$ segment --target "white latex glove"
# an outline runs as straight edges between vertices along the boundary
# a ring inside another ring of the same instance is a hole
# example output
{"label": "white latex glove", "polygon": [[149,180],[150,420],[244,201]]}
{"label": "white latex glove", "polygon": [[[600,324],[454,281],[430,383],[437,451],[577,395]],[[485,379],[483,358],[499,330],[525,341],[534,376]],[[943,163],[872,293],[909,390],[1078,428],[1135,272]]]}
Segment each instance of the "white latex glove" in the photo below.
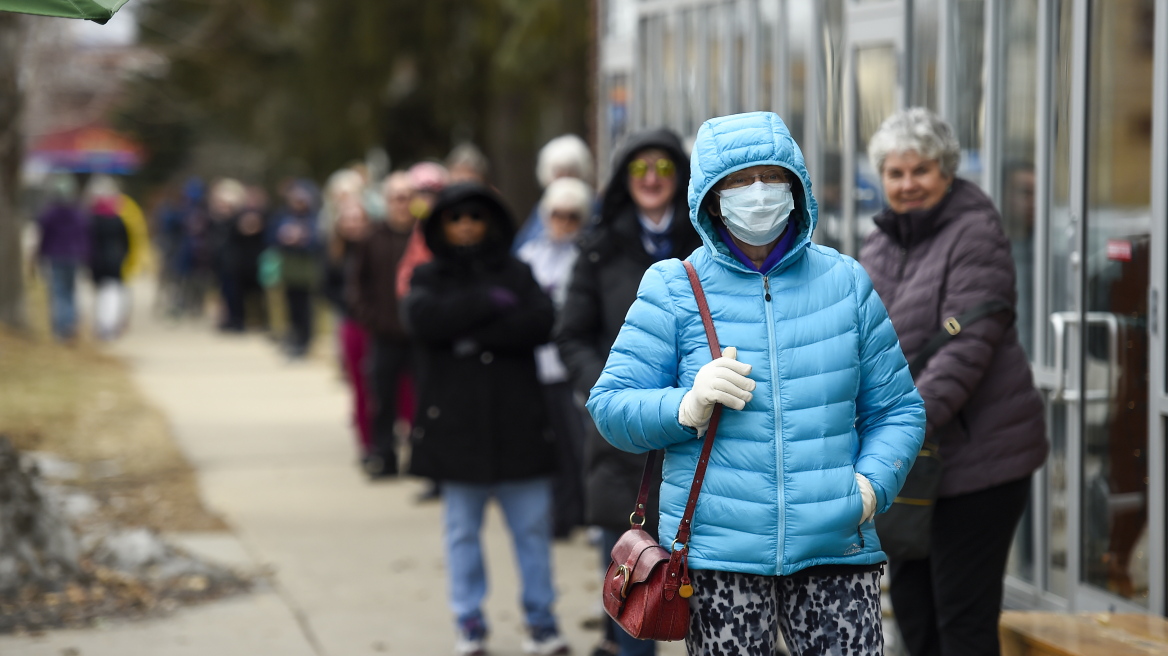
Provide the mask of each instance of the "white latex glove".
{"label": "white latex glove", "polygon": [[702,366],[696,376],[692,388],[683,396],[679,410],[679,422],[683,425],[697,428],[699,438],[703,436],[708,426],[715,404],[720,403],[731,409],[740,410],[752,399],[756,383],[747,377],[752,369],[751,365],[736,360],[737,352],[736,347],[726,347],[722,356]]}
{"label": "white latex glove", "polygon": [[859,524],[865,523],[874,518],[876,507],[876,496],[871,483],[866,477],[857,472],[854,475],[862,496],[863,514]]}

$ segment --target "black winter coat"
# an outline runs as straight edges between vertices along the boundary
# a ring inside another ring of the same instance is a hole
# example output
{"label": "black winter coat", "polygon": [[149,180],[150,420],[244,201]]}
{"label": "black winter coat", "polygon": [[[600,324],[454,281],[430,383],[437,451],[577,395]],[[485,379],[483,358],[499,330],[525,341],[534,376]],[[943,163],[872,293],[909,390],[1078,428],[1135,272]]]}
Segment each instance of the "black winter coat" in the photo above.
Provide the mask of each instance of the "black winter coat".
{"label": "black winter coat", "polygon": [[[656,261],[642,245],[641,228],[627,184],[627,167],[634,154],[647,148],[659,148],[669,153],[677,167],[677,181],[671,237],[673,245],[672,257],[685,258],[702,243],[690,222],[686,194],[689,177],[689,161],[676,135],[663,129],[634,134],[614,162],[613,174],[604,194],[600,221],[581,239],[580,250],[557,326],[555,340],[576,390],[586,397],[599,377],[614,341],[634,300],[644,272]],[[590,422],[585,457],[586,522],[617,530],[627,528],[643,471],[645,456],[623,452],[609,445]],[[656,526],[658,485],[653,485],[646,529],[655,534]]]}
{"label": "black winter coat", "polygon": [[[535,365],[534,348],[548,341],[555,317],[552,301],[538,286],[527,265],[508,254],[514,228],[509,214],[491,191],[478,184],[453,185],[441,193],[423,232],[436,259],[415,269],[409,294],[404,301],[404,318],[419,347],[419,366],[416,376],[418,398],[410,474],[473,484],[489,484],[553,474],[556,467],[554,442]],[[493,208],[489,216],[491,227],[487,242],[470,251],[455,249],[445,241],[439,219],[446,207],[471,200]]]}
{"label": "black winter coat", "polygon": [[129,253],[129,236],[123,220],[115,214],[95,214],[90,223],[90,268],[92,277],[95,282],[101,282],[105,280],[122,280],[122,268],[125,260]]}

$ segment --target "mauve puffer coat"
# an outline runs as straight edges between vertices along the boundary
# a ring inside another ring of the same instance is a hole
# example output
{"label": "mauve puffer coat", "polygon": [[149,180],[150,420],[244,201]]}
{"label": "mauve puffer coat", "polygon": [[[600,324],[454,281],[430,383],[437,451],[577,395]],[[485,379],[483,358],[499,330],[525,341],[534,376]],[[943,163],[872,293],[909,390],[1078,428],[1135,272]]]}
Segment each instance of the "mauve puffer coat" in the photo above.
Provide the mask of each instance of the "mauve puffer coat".
{"label": "mauve puffer coat", "polygon": [[[926,405],[927,439],[939,441],[944,467],[939,497],[952,497],[1023,478],[1042,465],[1048,452],[1041,398],[1033,383],[1031,371],[1012,319],[1002,312],[963,327],[960,335],[938,350],[915,380]],[[989,198],[973,183],[955,178],[951,190],[934,209],[897,215],[889,208],[874,218],[878,228],[868,236],[859,255],[888,311],[909,363],[947,320],[986,301],[996,299],[1016,305],[1015,269],[998,212]]]}

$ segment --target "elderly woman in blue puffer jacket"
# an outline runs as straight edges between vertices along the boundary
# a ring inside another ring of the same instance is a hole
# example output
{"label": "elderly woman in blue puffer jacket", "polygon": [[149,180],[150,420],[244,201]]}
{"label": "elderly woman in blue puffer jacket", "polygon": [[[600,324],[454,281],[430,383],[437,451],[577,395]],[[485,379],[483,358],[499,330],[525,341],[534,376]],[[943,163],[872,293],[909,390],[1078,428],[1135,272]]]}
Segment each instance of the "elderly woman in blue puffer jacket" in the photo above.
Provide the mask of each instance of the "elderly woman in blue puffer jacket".
{"label": "elderly woman in blue puffer jacket", "polygon": [[698,131],[691,159],[690,217],[704,244],[690,255],[707,297],[724,356],[712,361],[698,309],[681,261],[668,259],[650,267],[587,405],[602,435],[616,447],[631,452],[665,449],[659,532],[664,545],[672,541],[683,513],[704,433],[716,402],[725,406],[693,521],[688,563],[694,589],[688,647],[690,655],[723,653],[773,654],[780,630],[793,654],[882,654],[879,576],[885,559],[871,518],[891,506],[923,442],[925,414],[889,318],[865,271],[853,259],[810,242],[817,220],[817,206],[800,150],[777,114],[757,112],[710,119]]}

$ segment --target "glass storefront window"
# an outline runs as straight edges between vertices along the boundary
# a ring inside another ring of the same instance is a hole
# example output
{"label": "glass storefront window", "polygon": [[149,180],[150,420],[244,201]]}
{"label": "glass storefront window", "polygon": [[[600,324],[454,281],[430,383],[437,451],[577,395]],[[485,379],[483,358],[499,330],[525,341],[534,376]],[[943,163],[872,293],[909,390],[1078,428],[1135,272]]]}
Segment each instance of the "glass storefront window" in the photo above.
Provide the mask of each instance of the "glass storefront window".
{"label": "glass storefront window", "polygon": [[[812,15],[808,6],[804,3],[789,3],[787,13],[787,23],[784,29],[776,31],[776,35],[782,34],[782,42],[776,41],[776,47],[786,48],[787,74],[787,87],[780,92],[786,94],[785,102],[780,105],[777,98],[774,107],[785,107],[784,120],[788,126],[794,139],[804,148],[810,147],[805,142],[805,115],[807,84],[807,60],[806,55],[807,41],[814,33],[816,27],[812,23]],[[817,198],[822,207],[825,200],[822,196],[827,189],[815,189]]]}
{"label": "glass storefront window", "polygon": [[856,180],[855,199],[856,239],[859,244],[875,226],[871,218],[883,208],[883,192],[878,173],[873,170],[866,154],[868,142],[884,120],[895,111],[895,92],[897,88],[898,62],[896,47],[891,45],[855,49],[856,105],[855,147]]}
{"label": "glass storefront window", "polygon": [[823,68],[810,73],[822,81],[819,115],[809,119],[818,122],[819,144],[809,145],[819,148],[821,166],[819,187],[815,192],[820,211],[819,227],[814,235],[816,242],[838,249],[842,247],[843,238],[842,207],[842,152],[843,148],[842,123],[843,119],[842,104],[843,73],[844,61],[840,55],[844,48],[844,0],[826,0],[820,6],[821,22],[813,28],[820,32],[821,60]]}
{"label": "glass storefront window", "polygon": [[1152,46],[1140,37],[1148,17],[1144,0],[1095,0],[1091,3],[1090,100],[1088,115],[1088,164],[1086,282],[1087,331],[1083,350],[1085,403],[1082,464],[1082,581],[1142,605],[1148,605],[1148,557],[1146,539],[1148,508],[1148,318],[1147,295],[1150,271],[1151,198]]}
{"label": "glass storefront window", "polygon": [[1017,326],[1022,346],[1033,360],[1034,317],[1037,309],[1034,304],[1035,280],[1035,164],[1037,80],[1037,0],[1019,0],[1006,6],[1002,24],[1003,31],[1002,99],[1003,119],[1002,168],[1000,172],[1001,199],[999,204],[1005,231],[1010,242],[1016,270],[1017,294]]}
{"label": "glass storefront window", "polygon": [[725,57],[724,49],[726,40],[724,35],[723,8],[720,4],[708,8],[704,11],[706,21],[705,25],[708,35],[707,40],[708,48],[707,53],[709,108],[710,114],[702,119],[728,114],[730,99],[725,96],[725,78],[723,69]]}
{"label": "glass storefront window", "polygon": [[752,78],[752,73],[758,70],[757,54],[751,55],[747,48],[747,29],[754,29],[744,13],[746,2],[726,4],[726,26],[732,34],[731,39],[732,49],[730,63],[730,79],[733,85],[729,95],[734,101],[733,113],[755,110],[749,101],[752,91],[751,87],[756,87],[758,81]]}
{"label": "glass storefront window", "polygon": [[913,5],[912,45],[910,54],[911,60],[912,89],[911,102],[912,106],[923,106],[934,110],[938,110],[937,91],[938,37],[940,30],[938,8],[939,0],[917,0]]}
{"label": "glass storefront window", "polygon": [[775,87],[777,56],[779,49],[787,46],[782,34],[783,30],[779,23],[779,3],[774,0],[764,0],[758,3],[758,14],[759,22],[757,30],[758,48],[758,92],[757,96],[758,106],[751,109],[761,109],[775,111],[782,114],[780,92]]}
{"label": "glass storefront window", "polygon": [[956,44],[954,49],[956,82],[954,89],[953,126],[963,153],[959,176],[980,182],[983,171],[981,156],[983,146],[984,108],[984,84],[985,6],[984,0],[958,0],[954,7],[956,21],[959,29],[953,30]]}
{"label": "glass storefront window", "polygon": [[700,18],[699,11],[690,10],[683,12],[681,19],[685,36],[683,45],[685,52],[684,56],[685,66],[683,81],[685,88],[685,106],[684,123],[688,134],[695,134],[697,127],[706,117],[706,99],[704,43],[698,26]]}
{"label": "glass storefront window", "polygon": [[[1000,172],[1002,195],[999,205],[1015,265],[1017,289],[1017,327],[1021,344],[1032,359],[1034,318],[1037,310],[1034,299],[1036,269],[1035,256],[1035,171],[1034,160],[1036,135],[1038,0],[1019,0],[1006,6],[1002,22],[1002,79],[996,82],[1001,86],[1003,128],[1002,133],[1003,166]],[[1008,569],[1010,574],[1023,581],[1036,584],[1036,560],[1033,515],[1035,509],[1032,503],[1027,509],[1016,534]]]}

